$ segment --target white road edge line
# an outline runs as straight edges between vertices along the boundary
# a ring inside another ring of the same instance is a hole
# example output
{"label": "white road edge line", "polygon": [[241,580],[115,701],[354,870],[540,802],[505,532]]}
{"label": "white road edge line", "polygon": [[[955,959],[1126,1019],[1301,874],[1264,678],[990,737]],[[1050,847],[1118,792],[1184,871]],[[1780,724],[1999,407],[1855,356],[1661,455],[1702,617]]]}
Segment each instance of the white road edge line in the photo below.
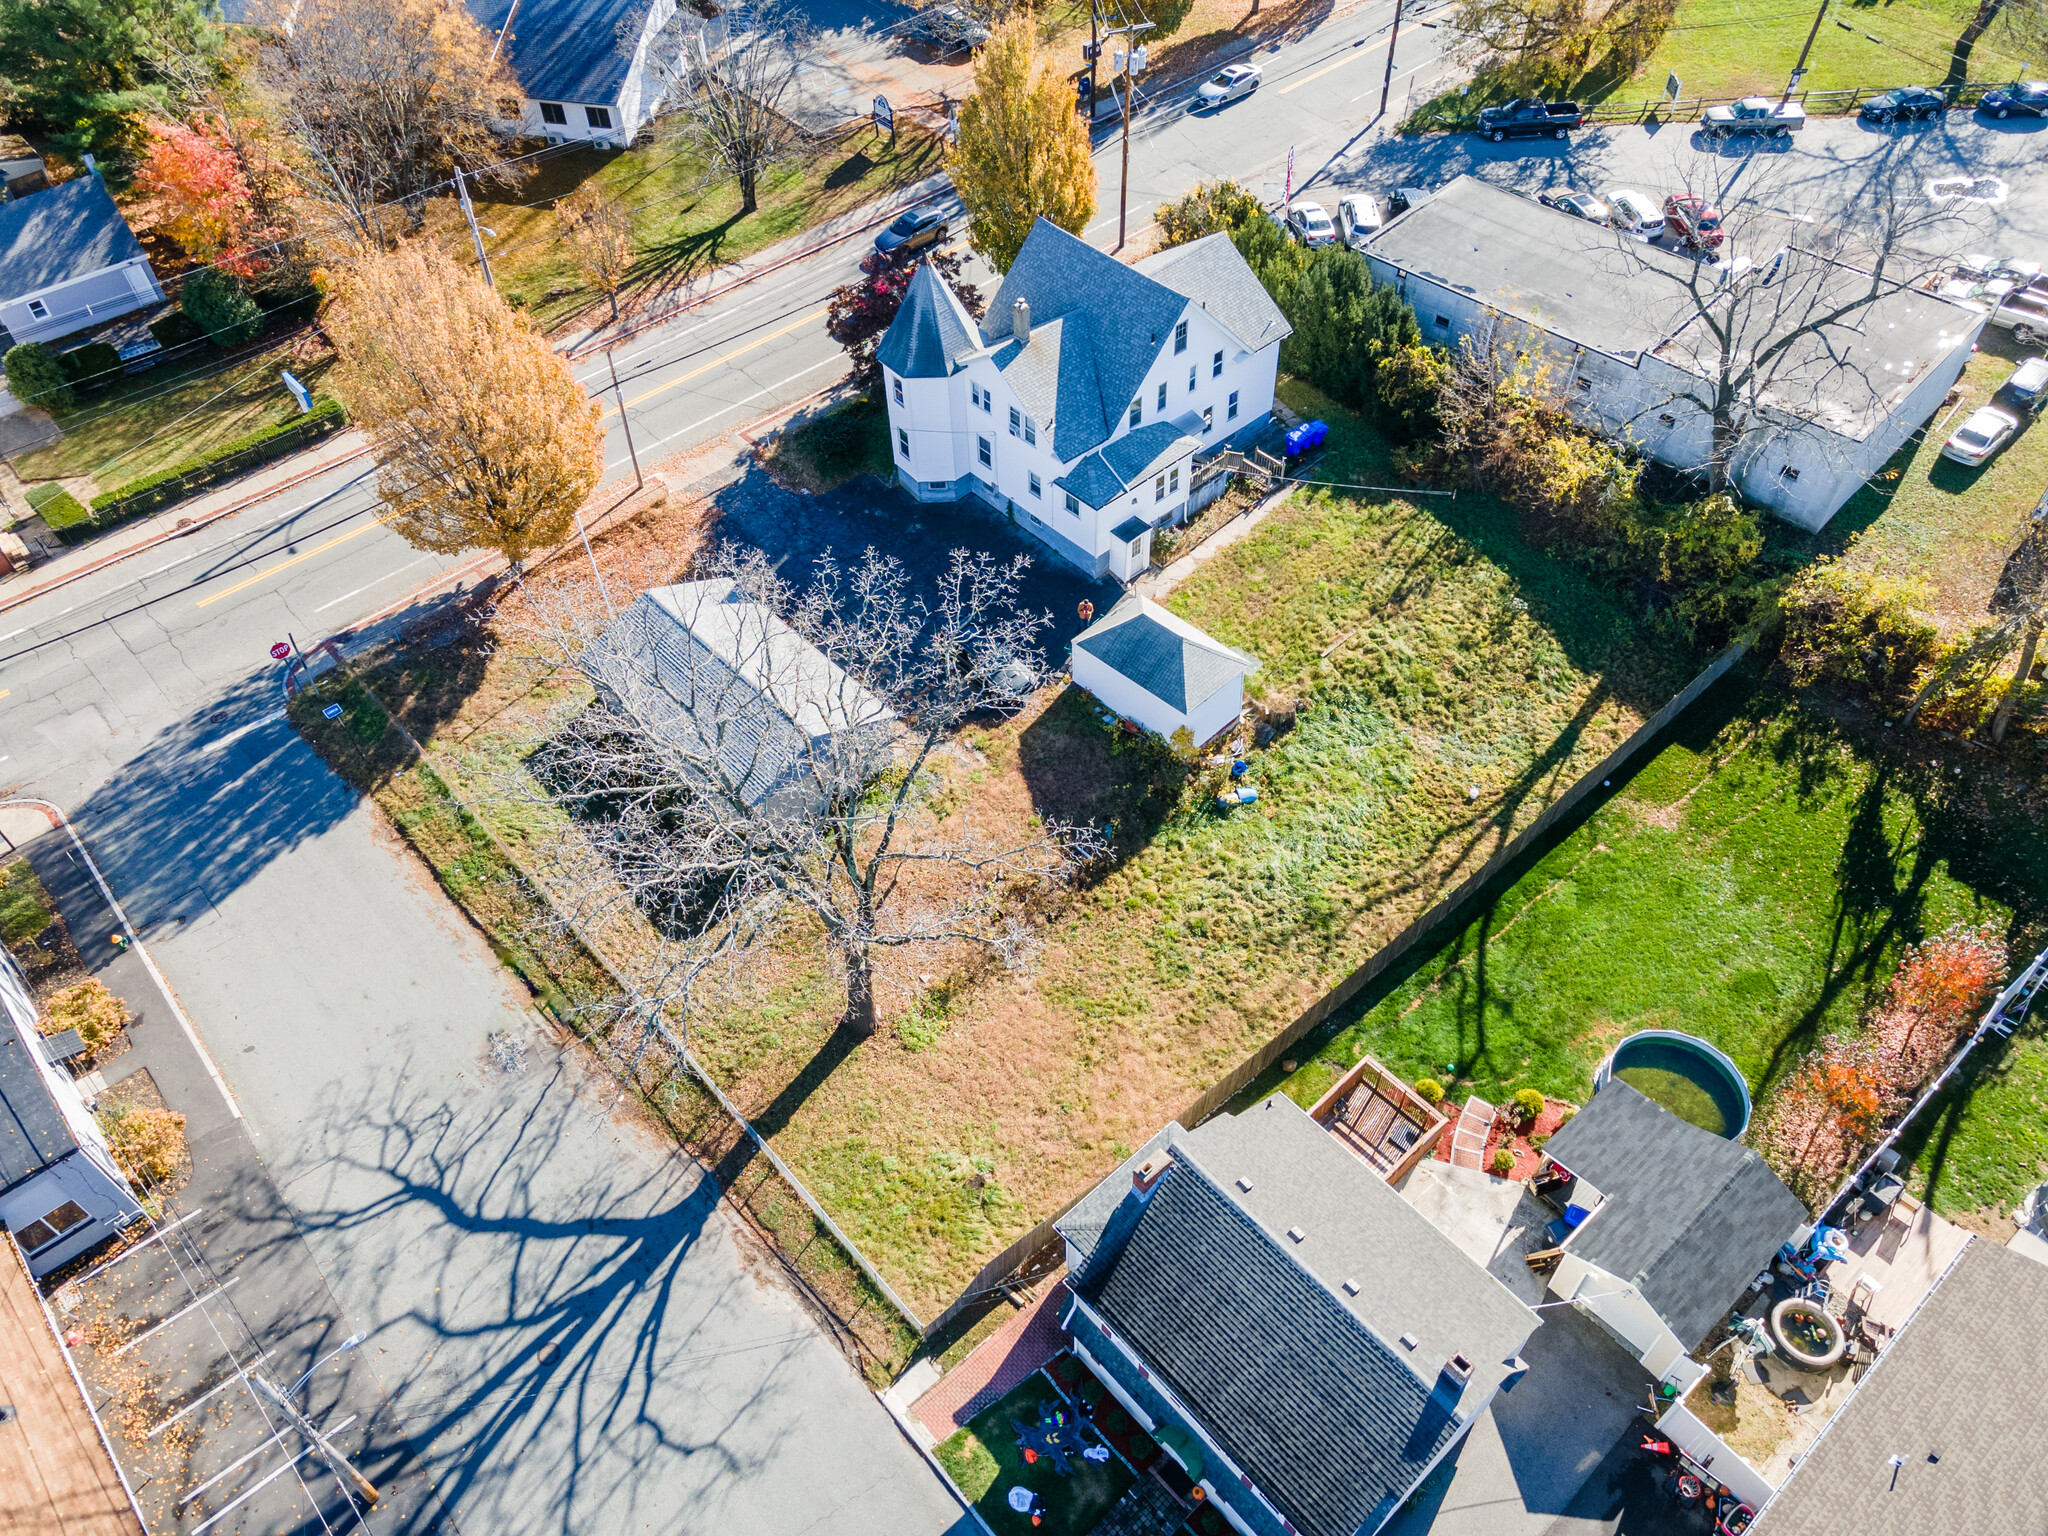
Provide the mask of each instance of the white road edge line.
{"label": "white road edge line", "polygon": [[[313,1452],[314,1446],[308,1445],[198,1525],[192,1528],[189,1536],[198,1536]],[[351,1415],[321,1433],[326,1434],[337,1433],[355,1421],[356,1415]],[[187,1497],[186,1502],[203,1490],[203,1486]]]}
{"label": "white road edge line", "polygon": [[[153,1439],[164,1430],[197,1409],[220,1392],[235,1385],[245,1383],[245,1379],[238,1369],[237,1373],[220,1382],[159,1422],[145,1433],[145,1439]],[[265,1349],[255,1357],[255,1362],[259,1363],[273,1354],[273,1350]]]}
{"label": "white road edge line", "polygon": [[109,1358],[118,1358],[139,1344],[154,1336],[203,1304],[225,1292],[238,1282],[240,1276],[232,1276],[218,1286],[197,1296],[188,1304],[145,1331],[129,1339],[114,1350]]}
{"label": "white road edge line", "polygon": [[286,710],[280,708],[204,744],[200,749],[202,755],[218,753],[249,733],[286,718]]}
{"label": "white road edge line", "polygon": [[316,607],[312,612],[317,613],[364,592],[390,578],[436,558],[430,554],[414,560],[349,592]]}

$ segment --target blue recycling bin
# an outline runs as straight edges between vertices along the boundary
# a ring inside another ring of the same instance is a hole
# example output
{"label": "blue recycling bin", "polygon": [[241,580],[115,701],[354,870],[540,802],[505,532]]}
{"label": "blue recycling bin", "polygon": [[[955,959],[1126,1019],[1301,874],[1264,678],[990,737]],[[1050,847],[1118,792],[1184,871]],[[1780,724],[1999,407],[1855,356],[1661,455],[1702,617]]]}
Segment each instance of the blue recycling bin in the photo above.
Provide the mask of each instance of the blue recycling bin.
{"label": "blue recycling bin", "polygon": [[1285,450],[1288,456],[1296,457],[1320,447],[1326,439],[1328,431],[1327,424],[1319,419],[1302,424],[1287,433],[1285,441]]}

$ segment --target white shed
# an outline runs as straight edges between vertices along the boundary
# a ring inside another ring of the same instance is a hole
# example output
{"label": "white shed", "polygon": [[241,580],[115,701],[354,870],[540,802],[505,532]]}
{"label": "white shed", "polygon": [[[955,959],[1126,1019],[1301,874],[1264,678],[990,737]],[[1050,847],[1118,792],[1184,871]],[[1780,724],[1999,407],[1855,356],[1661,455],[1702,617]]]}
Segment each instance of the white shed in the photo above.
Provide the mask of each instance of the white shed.
{"label": "white shed", "polygon": [[1245,677],[1259,670],[1260,663],[1248,654],[1221,643],[1140,594],[1128,594],[1073,641],[1073,680],[1114,713],[1168,740],[1184,726],[1197,746],[1207,743],[1233,725],[1242,713]]}

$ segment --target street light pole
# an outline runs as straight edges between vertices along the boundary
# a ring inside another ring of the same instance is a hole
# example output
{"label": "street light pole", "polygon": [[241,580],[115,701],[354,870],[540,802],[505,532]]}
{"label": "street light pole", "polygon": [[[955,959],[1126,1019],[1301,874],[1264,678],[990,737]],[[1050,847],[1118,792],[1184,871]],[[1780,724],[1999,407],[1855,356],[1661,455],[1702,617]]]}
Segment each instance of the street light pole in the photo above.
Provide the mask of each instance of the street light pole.
{"label": "street light pole", "polygon": [[1383,119],[1388,109],[1395,58],[1395,51],[1403,9],[1403,0],[1396,0],[1396,9],[1394,14],[1386,61],[1382,96],[1378,116]]}
{"label": "street light pole", "polygon": [[377,1489],[319,1431],[290,1398],[263,1375],[255,1374],[249,1379],[265,1393],[303,1437],[308,1440],[336,1476],[354,1489],[357,1495],[373,1506],[380,1497]]}
{"label": "street light pole", "polygon": [[1805,73],[1807,60],[1828,7],[1829,0],[1822,0],[1809,33],[1779,104],[1783,106],[1787,103],[1794,89]]}

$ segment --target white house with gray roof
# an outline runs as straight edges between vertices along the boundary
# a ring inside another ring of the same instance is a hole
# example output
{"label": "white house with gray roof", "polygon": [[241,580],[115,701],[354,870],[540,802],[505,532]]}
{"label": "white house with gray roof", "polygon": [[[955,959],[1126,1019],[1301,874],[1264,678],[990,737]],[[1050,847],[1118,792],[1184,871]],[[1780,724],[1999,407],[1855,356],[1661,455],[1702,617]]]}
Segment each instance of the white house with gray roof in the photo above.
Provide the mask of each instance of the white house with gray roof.
{"label": "white house with gray roof", "polygon": [[603,149],[625,149],[660,109],[664,95],[663,71],[650,65],[649,52],[676,10],[675,0],[651,0],[645,4],[623,0],[469,0],[473,19],[499,36],[522,92],[519,130],[555,143],[584,142]]}
{"label": "white house with gray roof", "polygon": [[143,250],[96,172],[0,204],[0,349],[22,342],[55,342],[75,332],[163,301],[164,293]]}
{"label": "white house with gray roof", "polygon": [[1149,566],[1152,530],[1185,519],[1196,456],[1257,436],[1271,415],[1280,344],[1291,328],[1226,235],[1171,248],[1128,267],[1041,218],[997,291],[986,324],[978,324],[929,265],[917,271],[879,351],[898,479],[913,496],[932,503],[976,497],[1012,518],[1082,571],[1127,581]]}
{"label": "white house with gray roof", "polygon": [[1129,593],[1073,640],[1072,666],[1073,680],[1118,715],[1170,741],[1179,730],[1186,729],[1195,745],[1205,744],[1236,723],[1243,709],[1244,679],[1261,666],[1255,657],[1217,641],[1185,620],[1136,593]]}

